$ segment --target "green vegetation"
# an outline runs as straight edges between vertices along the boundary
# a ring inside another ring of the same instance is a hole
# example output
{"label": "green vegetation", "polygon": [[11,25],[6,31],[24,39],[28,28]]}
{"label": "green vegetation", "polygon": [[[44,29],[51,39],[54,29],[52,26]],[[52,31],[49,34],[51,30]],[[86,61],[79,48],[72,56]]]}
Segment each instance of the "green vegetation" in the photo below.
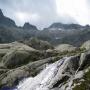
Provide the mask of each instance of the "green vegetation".
{"label": "green vegetation", "polygon": [[69,51],[60,52],[56,55],[61,56],[63,57],[64,56],[73,56],[78,54],[79,55],[87,50],[83,49],[85,48],[80,49],[79,47],[77,50],[69,52]]}
{"label": "green vegetation", "polygon": [[73,88],[73,90],[90,90],[90,69],[83,77],[84,81],[80,81],[78,80],[73,83],[81,83],[81,84],[76,86],[76,87]]}

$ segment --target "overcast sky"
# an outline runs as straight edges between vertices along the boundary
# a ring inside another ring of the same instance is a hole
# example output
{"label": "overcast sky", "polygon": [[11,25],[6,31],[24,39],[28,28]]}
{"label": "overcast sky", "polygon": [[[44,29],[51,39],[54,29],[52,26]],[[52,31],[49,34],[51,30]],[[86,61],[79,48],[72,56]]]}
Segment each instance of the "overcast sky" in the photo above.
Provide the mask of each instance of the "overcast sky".
{"label": "overcast sky", "polygon": [[53,23],[54,22],[71,23],[78,23],[82,25],[89,24],[90,24],[90,0],[0,0],[0,7],[2,10],[4,14],[5,15],[11,18],[15,21],[17,25],[21,26],[26,22],[28,22],[35,25],[39,28],[42,28],[47,27]]}

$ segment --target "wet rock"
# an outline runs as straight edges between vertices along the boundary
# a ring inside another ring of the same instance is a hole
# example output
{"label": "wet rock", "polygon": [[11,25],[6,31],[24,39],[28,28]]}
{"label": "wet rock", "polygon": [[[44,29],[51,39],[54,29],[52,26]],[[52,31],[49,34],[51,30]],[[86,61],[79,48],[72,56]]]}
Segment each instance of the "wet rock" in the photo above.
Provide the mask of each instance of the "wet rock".
{"label": "wet rock", "polygon": [[81,54],[80,60],[79,63],[80,69],[83,69],[88,67],[89,65],[90,67],[90,51],[88,51],[86,52]]}
{"label": "wet rock", "polygon": [[37,61],[30,63],[21,67],[17,67],[19,68],[9,70],[9,69],[1,74],[0,77],[0,87],[5,86],[11,87],[19,83],[20,80],[27,77],[32,76],[38,75],[36,74],[38,73],[42,70],[50,63],[55,62],[56,58],[54,57],[50,57],[52,58],[49,58]]}
{"label": "wet rock", "polygon": [[28,77],[29,76],[29,72],[27,70],[21,69],[17,69],[15,70],[9,70],[8,72],[1,74],[0,79],[0,86],[7,86],[11,87],[17,84],[18,84],[18,82],[24,78]]}

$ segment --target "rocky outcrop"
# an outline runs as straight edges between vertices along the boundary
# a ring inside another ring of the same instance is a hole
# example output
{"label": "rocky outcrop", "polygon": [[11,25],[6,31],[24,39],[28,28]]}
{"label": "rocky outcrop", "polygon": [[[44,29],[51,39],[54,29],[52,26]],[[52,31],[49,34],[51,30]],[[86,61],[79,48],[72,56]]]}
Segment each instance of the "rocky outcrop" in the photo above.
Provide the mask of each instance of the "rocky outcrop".
{"label": "rocky outcrop", "polygon": [[[30,76],[34,76],[42,70],[50,63],[52,63],[58,60],[60,58],[58,57],[52,57],[49,56],[53,56],[51,55],[50,54],[54,51],[52,50],[46,50],[46,52],[39,51],[28,46],[22,43],[18,42],[11,42],[13,43],[1,44],[0,45],[0,49],[3,51],[5,49],[9,50],[3,54],[2,59],[0,63],[0,87],[5,86],[3,85],[8,86],[13,86],[17,84],[22,78],[25,78]],[[49,59],[46,57],[50,57]],[[45,58],[47,59],[43,59],[44,58]]]}
{"label": "rocky outcrop", "polygon": [[1,83],[0,81],[1,85],[10,86],[8,87],[13,86],[19,82],[19,80],[23,80],[21,79],[29,76],[29,71],[27,71],[27,70],[23,68],[23,69],[9,70],[5,73],[3,73],[0,77],[0,79]]}
{"label": "rocky outcrop", "polygon": [[13,43],[1,44],[0,45],[0,55],[4,55],[9,52],[13,50],[19,49],[20,51],[20,49],[23,50],[32,50],[30,51],[36,50],[28,46],[18,42],[11,42]]}
{"label": "rocky outcrop", "polygon": [[85,42],[84,42],[81,47],[81,48],[85,48],[86,50],[90,50],[90,40],[89,40]]}
{"label": "rocky outcrop", "polygon": [[[13,43],[1,44],[0,45],[0,50],[4,51],[2,52],[0,52],[0,56],[3,56],[1,57],[0,57],[1,61],[0,59],[0,87],[5,86],[3,85],[8,86],[13,86],[18,83],[21,79],[29,76],[34,76],[39,72],[45,67],[46,67],[46,64],[51,63],[56,61],[58,59],[55,57],[51,57],[50,56],[50,54],[48,55],[46,55],[46,53],[48,54],[48,52],[47,52],[40,51],[33,48],[25,44],[18,42],[11,42]],[[51,58],[46,58],[49,57]],[[46,59],[44,59],[45,57]]]}
{"label": "rocky outcrop", "polygon": [[9,68],[14,68],[24,64],[28,62],[27,58],[29,57],[29,53],[25,51],[15,51],[17,50],[10,52],[5,55],[2,59],[2,61],[4,65],[5,66]]}
{"label": "rocky outcrop", "polygon": [[28,63],[28,64],[21,67],[15,68],[17,69],[7,70],[6,72],[2,72],[4,73],[0,75],[0,86],[5,86],[3,85],[8,86],[10,87],[15,85],[19,83],[19,81],[23,79],[24,78],[31,76],[34,76],[46,67],[47,65],[48,64],[56,61],[56,58],[54,57],[49,57],[51,58],[44,59],[30,63]]}
{"label": "rocky outcrop", "polygon": [[75,51],[77,48],[71,45],[67,44],[60,44],[62,45],[58,45],[56,48],[55,46],[55,50],[62,52],[68,51],[69,52]]}
{"label": "rocky outcrop", "polygon": [[53,45],[52,46],[49,42],[37,39],[38,38],[31,38],[28,40],[26,40],[22,42],[30,46],[31,47],[32,47],[38,50],[42,50],[53,49],[54,48]]}
{"label": "rocky outcrop", "polygon": [[[88,54],[84,57],[86,58],[82,58],[82,54],[81,56],[74,56],[68,57],[61,59],[58,61],[48,66],[39,74],[37,76],[28,78],[18,85],[17,88],[20,90],[25,90],[23,89],[32,90],[38,89],[41,90],[83,90],[84,87],[84,90],[86,90],[87,87],[87,90],[89,90],[90,86],[90,74],[89,76],[90,70],[89,72],[90,68],[89,70],[90,64],[88,67],[84,67],[81,71],[79,68],[84,64],[87,66],[88,63],[87,63],[83,62],[85,61],[87,62],[87,58],[89,61],[90,57],[86,57],[90,54],[88,51]],[[83,84],[86,85],[86,89],[85,86],[82,86]],[[82,63],[78,62],[81,61],[82,61]],[[85,60],[82,60],[83,59]],[[80,89],[81,88],[83,89]]]}
{"label": "rocky outcrop", "polygon": [[12,43],[9,44],[11,45],[10,48],[4,56],[3,55],[2,61],[3,65],[7,67],[8,68],[15,68],[19,66],[27,64],[29,62],[30,62],[41,59],[41,58],[45,58],[42,52],[41,52],[30,47],[26,45],[21,43],[16,43],[18,42],[14,43],[16,42]]}

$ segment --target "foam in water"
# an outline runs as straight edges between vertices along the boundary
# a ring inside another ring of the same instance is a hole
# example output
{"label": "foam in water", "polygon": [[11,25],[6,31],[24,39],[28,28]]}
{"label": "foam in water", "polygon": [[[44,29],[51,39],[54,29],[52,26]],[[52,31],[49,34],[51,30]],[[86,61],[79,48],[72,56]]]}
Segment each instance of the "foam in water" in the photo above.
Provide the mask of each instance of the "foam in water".
{"label": "foam in water", "polygon": [[[34,77],[30,77],[26,79],[25,79],[18,84],[20,85],[18,85],[16,90],[72,90],[73,86],[72,85],[74,79],[77,78],[81,78],[83,75],[83,71],[78,71],[79,66],[73,75],[69,73],[74,71],[72,71],[73,69],[71,68],[73,67],[70,67],[69,71],[67,70],[69,65],[71,64],[71,66],[72,66],[73,65],[71,61],[73,57],[73,56],[70,57],[65,57],[54,63],[47,66],[41,73]],[[63,83],[63,80],[62,82],[58,82],[61,81],[64,77],[65,79],[65,76],[69,77],[66,83]],[[56,88],[58,87],[58,89],[54,89]]]}
{"label": "foam in water", "polygon": [[58,72],[60,76],[60,73],[62,78],[63,67],[64,68],[67,63],[67,62],[70,58],[71,57],[66,57],[52,64],[47,66],[42,72],[35,77],[32,77],[28,78],[22,82],[21,81],[17,87],[17,90],[50,90],[48,89],[52,88],[53,84],[55,81],[56,80],[57,82],[58,78],[61,78],[59,77],[58,76]]}

